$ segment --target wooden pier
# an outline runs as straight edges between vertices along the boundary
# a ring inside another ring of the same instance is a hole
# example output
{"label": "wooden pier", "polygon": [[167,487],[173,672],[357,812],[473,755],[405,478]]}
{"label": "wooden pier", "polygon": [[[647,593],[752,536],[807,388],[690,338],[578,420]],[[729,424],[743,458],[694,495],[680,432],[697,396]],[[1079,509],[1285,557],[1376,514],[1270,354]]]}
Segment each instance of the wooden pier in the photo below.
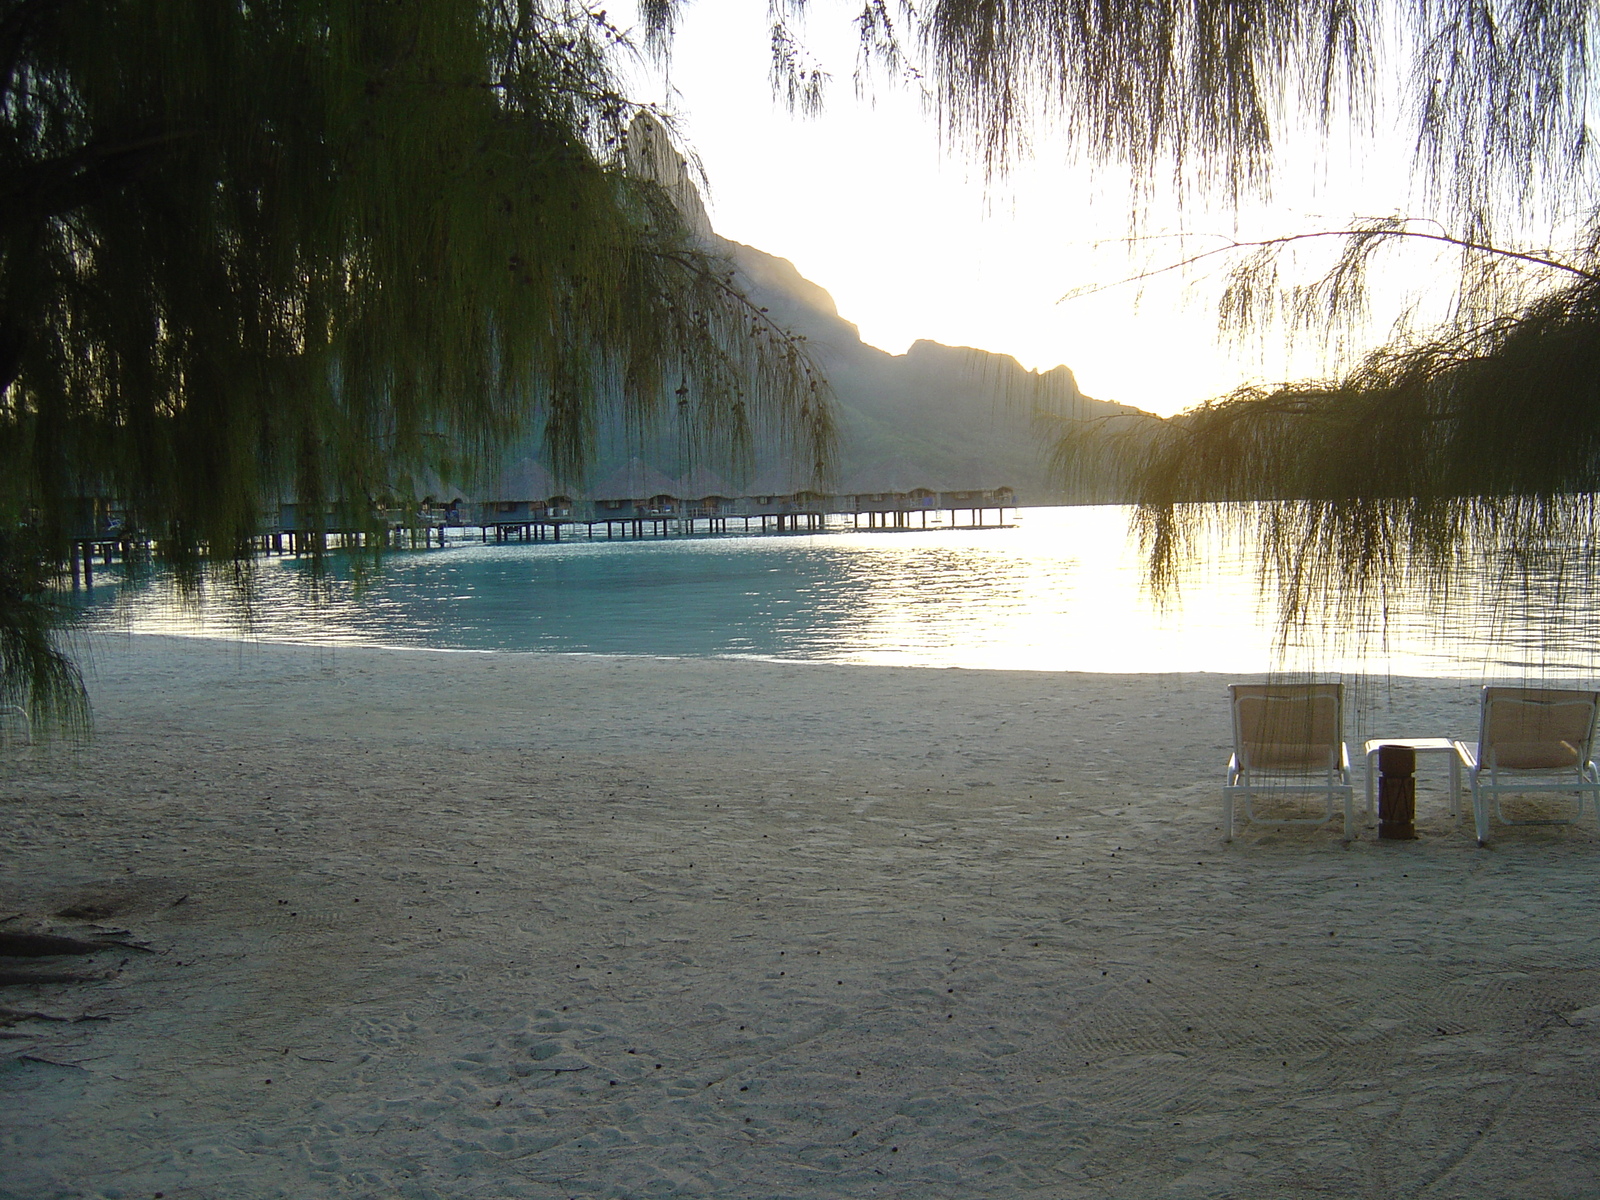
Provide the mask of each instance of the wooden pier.
{"label": "wooden pier", "polygon": [[[574,501],[565,495],[553,498],[561,503],[538,501],[484,501],[463,514],[463,503],[424,505],[422,514],[389,520],[377,529],[330,524],[320,529],[302,527],[296,505],[286,504],[250,542],[260,555],[295,556],[340,549],[424,549],[468,542],[559,542],[583,535],[588,541],[751,534],[787,535],[835,532],[908,532],[1007,528],[1006,512],[1017,508],[1011,488],[984,491],[938,492],[926,489],[887,493],[761,495],[729,498],[718,496],[687,502],[662,494],[643,501]],[[151,555],[152,541],[143,535],[122,531],[109,520],[105,532],[70,539],[66,567],[73,589],[93,587],[96,559],[105,566]]]}

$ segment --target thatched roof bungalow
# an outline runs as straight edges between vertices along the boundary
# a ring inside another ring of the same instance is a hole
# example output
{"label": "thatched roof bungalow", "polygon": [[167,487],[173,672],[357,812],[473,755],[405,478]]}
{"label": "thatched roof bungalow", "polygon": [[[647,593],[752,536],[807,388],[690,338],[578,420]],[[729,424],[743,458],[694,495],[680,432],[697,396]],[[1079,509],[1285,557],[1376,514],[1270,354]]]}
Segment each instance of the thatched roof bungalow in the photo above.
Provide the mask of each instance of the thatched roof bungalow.
{"label": "thatched roof bungalow", "polygon": [[890,512],[925,511],[940,507],[938,487],[920,470],[900,459],[880,467],[858,472],[852,476],[841,489],[841,498],[844,507],[857,512]]}
{"label": "thatched roof bungalow", "polygon": [[324,502],[320,507],[316,505],[294,499],[286,499],[278,503],[276,525],[267,527],[266,532],[322,533],[335,531],[355,524],[343,506],[333,501]]}
{"label": "thatched roof bungalow", "polygon": [[739,492],[721,476],[705,467],[695,467],[680,483],[681,498],[684,503],[685,515],[690,517],[707,516],[717,516],[734,510]]}
{"label": "thatched roof bungalow", "polygon": [[505,525],[522,525],[552,519],[552,497],[566,501],[565,507],[570,510],[571,502],[550,471],[535,458],[525,457],[512,463],[484,482],[480,491],[479,524],[490,527]]}
{"label": "thatched roof bungalow", "polygon": [[460,526],[472,515],[473,505],[466,490],[453,483],[448,483],[431,472],[422,472],[411,481],[410,489],[417,516],[424,525],[437,526],[443,525]]}
{"label": "thatched roof bungalow", "polygon": [[738,511],[741,515],[756,516],[768,516],[827,511],[833,498],[827,493],[814,489],[810,484],[787,472],[769,470],[751,483]]}
{"label": "thatched roof bungalow", "polygon": [[1003,487],[940,491],[938,498],[938,507],[953,509],[1005,508],[1014,507],[1016,503],[1013,488]]}
{"label": "thatched roof bungalow", "polygon": [[600,521],[611,519],[661,518],[677,515],[684,490],[682,483],[665,475],[635,456],[591,489],[594,519]]}
{"label": "thatched roof bungalow", "polygon": [[126,512],[122,505],[102,495],[84,495],[73,498],[67,505],[63,524],[69,540],[83,540],[119,537],[124,531]]}

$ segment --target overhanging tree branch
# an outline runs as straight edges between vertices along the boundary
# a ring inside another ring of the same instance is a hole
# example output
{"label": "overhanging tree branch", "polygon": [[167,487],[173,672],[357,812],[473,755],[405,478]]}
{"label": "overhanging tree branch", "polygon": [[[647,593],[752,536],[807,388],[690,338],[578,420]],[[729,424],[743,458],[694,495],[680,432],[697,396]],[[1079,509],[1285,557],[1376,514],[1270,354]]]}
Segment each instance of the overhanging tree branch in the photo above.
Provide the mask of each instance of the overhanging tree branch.
{"label": "overhanging tree branch", "polygon": [[1110,282],[1087,284],[1064,293],[1056,302],[1060,304],[1188,269],[1203,262],[1241,251],[1267,250],[1303,242],[1334,239],[1411,240],[1444,244],[1460,250],[1521,262],[1557,271],[1585,280],[1600,282],[1600,273],[1573,264],[1543,253],[1515,250],[1448,234],[1406,229],[1376,229],[1365,226],[1353,226],[1344,229],[1321,230],[1246,241],[1229,240],[1227,244],[1154,268],[1134,273]]}

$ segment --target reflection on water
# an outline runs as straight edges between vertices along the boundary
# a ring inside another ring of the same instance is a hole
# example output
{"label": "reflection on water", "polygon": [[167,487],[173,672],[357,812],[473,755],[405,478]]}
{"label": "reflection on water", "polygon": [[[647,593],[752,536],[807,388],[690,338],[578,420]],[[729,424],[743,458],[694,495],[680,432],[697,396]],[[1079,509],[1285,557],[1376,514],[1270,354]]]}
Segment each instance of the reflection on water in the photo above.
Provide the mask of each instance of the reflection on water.
{"label": "reflection on water", "polygon": [[[1595,616],[1550,577],[1530,579],[1528,588],[1495,607],[1483,596],[1459,595],[1451,608],[1465,617],[1442,625],[1419,606],[1391,602],[1386,619],[1370,628],[1306,633],[1275,659],[1271,619],[1258,606],[1253,571],[1237,551],[1219,551],[1186,580],[1180,606],[1163,612],[1145,592],[1136,551],[1126,543],[1126,509],[1024,509],[1014,529],[862,533],[486,545],[467,543],[440,550],[395,553],[358,589],[343,561],[319,584],[303,561],[270,558],[261,562],[248,631],[263,639],[483,650],[526,650],[679,656],[736,655],[816,661],[1109,672],[1213,671],[1262,673],[1270,666],[1429,675],[1544,672],[1590,674],[1600,633]],[[109,570],[86,603],[92,627],[235,637],[243,625],[224,588],[196,607],[182,605],[162,579],[123,589]]]}

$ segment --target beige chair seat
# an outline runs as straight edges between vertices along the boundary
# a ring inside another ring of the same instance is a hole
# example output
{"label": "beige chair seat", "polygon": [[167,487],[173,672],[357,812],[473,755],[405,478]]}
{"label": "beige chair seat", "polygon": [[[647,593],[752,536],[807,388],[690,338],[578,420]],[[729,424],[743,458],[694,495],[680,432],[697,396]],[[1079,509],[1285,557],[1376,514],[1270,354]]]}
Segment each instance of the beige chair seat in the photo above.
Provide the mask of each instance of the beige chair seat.
{"label": "beige chair seat", "polygon": [[[1248,824],[1324,826],[1334,818],[1336,800],[1343,799],[1346,840],[1354,835],[1353,796],[1348,748],[1343,739],[1343,691],[1340,683],[1287,683],[1255,685],[1238,684],[1230,687],[1234,747],[1223,789],[1225,840],[1233,840],[1235,800],[1241,801]],[[1324,800],[1323,814],[1311,817],[1267,818],[1256,815],[1256,798],[1318,796]]]}
{"label": "beige chair seat", "polygon": [[[1591,757],[1600,692],[1588,690],[1489,686],[1482,690],[1479,739],[1475,742],[1457,741],[1454,745],[1468,775],[1479,845],[1488,844],[1491,810],[1504,825],[1570,824],[1581,816],[1586,797],[1594,806],[1600,820],[1600,774]],[[1507,819],[1500,800],[1505,794],[1571,793],[1577,801],[1573,818]]]}

